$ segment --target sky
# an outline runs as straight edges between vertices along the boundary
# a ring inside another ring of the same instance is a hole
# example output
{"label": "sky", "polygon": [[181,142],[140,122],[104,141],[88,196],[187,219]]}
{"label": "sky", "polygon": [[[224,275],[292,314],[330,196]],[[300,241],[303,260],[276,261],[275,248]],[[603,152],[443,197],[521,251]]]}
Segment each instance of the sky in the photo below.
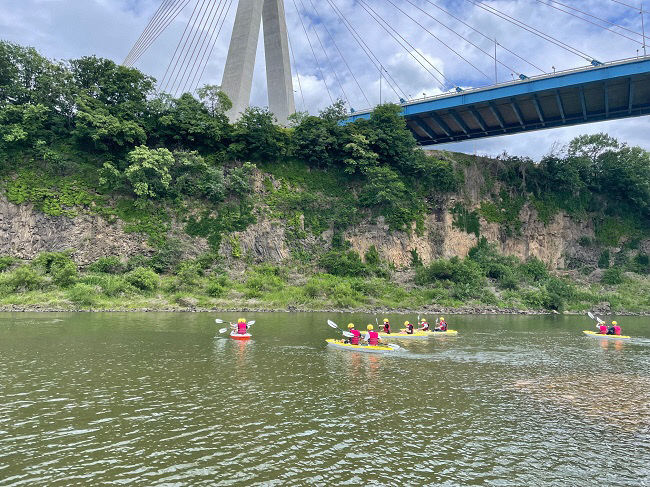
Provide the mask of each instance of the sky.
{"label": "sky", "polygon": [[[588,18],[630,38],[601,28],[548,6],[552,0],[495,0],[487,4],[553,38],[547,41],[478,7],[477,0],[285,0],[287,22],[294,58],[293,75],[297,109],[316,113],[340,97],[358,111],[381,101],[397,101],[400,97],[413,98],[445,92],[459,86],[466,88],[490,85],[495,79],[494,38],[497,42],[497,81],[508,81],[520,73],[531,75],[587,65],[590,58],[605,61],[634,57],[642,53],[640,13],[614,0],[562,0],[554,6],[567,10],[562,4],[574,7],[602,19]],[[62,60],[95,54],[122,63],[159,6],[177,0],[1,0],[0,5],[0,38],[36,48],[47,57]],[[190,27],[200,12],[226,13],[229,0],[181,0],[186,6],[135,63],[136,67],[162,81],[161,85],[171,91],[191,86],[201,73],[200,83],[220,84],[237,2],[232,4],[208,61],[209,43],[201,44]],[[630,144],[650,149],[650,116],[450,144],[435,147],[472,153],[493,155],[506,152],[538,159],[553,149],[567,144],[574,136],[586,133],[606,132]],[[262,106],[267,105],[263,43],[259,41],[251,104]],[[205,44],[205,69],[183,71],[183,63],[174,64],[174,54],[190,48],[196,38],[195,53]],[[204,30],[218,24],[216,20],[203,25]],[[178,44],[184,33],[189,44]],[[628,0],[622,3],[637,4],[639,0]],[[650,24],[650,15],[646,15],[646,25]]]}

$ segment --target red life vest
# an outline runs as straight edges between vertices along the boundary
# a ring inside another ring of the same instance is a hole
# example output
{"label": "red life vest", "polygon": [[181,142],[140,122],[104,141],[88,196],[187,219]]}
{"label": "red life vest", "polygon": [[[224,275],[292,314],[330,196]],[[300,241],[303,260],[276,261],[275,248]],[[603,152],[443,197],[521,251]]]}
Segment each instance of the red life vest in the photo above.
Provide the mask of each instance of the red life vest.
{"label": "red life vest", "polygon": [[379,337],[378,332],[373,331],[369,331],[368,333],[369,335],[368,344],[371,345],[377,345],[379,342]]}
{"label": "red life vest", "polygon": [[607,330],[608,328],[606,324],[600,324],[599,327],[599,334],[607,334]]}
{"label": "red life vest", "polygon": [[439,324],[439,329],[442,331],[447,331],[447,323],[445,321],[441,321]]}
{"label": "red life vest", "polygon": [[247,324],[245,323],[238,323],[237,326],[238,330],[237,333],[240,334],[247,334]]}
{"label": "red life vest", "polygon": [[360,341],[361,333],[359,330],[354,329],[350,329],[350,334],[351,332],[354,336],[349,339],[349,343],[354,345],[358,345]]}
{"label": "red life vest", "polygon": [[617,335],[621,335],[621,327],[619,325],[615,325],[614,328],[616,336]]}
{"label": "red life vest", "polygon": [[386,333],[390,333],[390,325],[388,323],[384,323],[384,332]]}

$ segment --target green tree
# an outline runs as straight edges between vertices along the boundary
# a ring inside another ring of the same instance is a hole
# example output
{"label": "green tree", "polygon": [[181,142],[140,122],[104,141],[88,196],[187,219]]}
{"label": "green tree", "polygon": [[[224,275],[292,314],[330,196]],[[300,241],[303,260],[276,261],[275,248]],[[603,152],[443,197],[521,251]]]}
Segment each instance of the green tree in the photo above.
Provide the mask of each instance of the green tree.
{"label": "green tree", "polygon": [[232,156],[242,159],[250,159],[254,161],[275,161],[286,151],[287,134],[283,129],[276,125],[274,115],[266,108],[248,107],[234,126],[233,137],[234,142],[231,147]]}
{"label": "green tree", "polygon": [[164,148],[158,149],[150,149],[143,145],[136,148],[128,154],[127,159],[129,164],[124,173],[127,180],[131,185],[135,194],[142,198],[158,198],[164,196],[169,188],[171,180],[170,168],[174,165],[175,161],[172,154],[169,150]]}
{"label": "green tree", "polygon": [[206,107],[209,113],[212,117],[223,116],[226,112],[232,108],[232,102],[224,91],[223,92],[219,86],[207,84],[197,90],[197,94]]}

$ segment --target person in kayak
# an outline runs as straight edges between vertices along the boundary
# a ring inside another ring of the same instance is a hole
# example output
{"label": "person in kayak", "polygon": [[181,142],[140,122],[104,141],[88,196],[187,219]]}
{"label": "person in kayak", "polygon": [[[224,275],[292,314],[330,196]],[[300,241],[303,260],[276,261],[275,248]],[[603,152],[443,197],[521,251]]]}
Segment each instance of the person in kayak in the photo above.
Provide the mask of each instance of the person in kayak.
{"label": "person in kayak", "polygon": [[621,335],[621,328],[616,321],[612,321],[611,325],[608,327],[607,331],[607,335]]}
{"label": "person in kayak", "polygon": [[435,327],[435,331],[442,332],[446,332],[448,327],[444,317],[440,317],[439,322],[436,328]]}
{"label": "person in kayak", "polygon": [[237,322],[236,328],[237,330],[237,334],[243,335],[247,334],[248,326],[246,320],[243,318],[239,318]]}
{"label": "person in kayak", "polygon": [[378,332],[372,331],[374,330],[374,326],[372,324],[368,324],[370,325],[367,325],[367,330],[366,334],[364,338],[368,345],[371,346],[375,346],[379,345],[379,337]]}
{"label": "person in kayak", "polygon": [[422,331],[429,331],[429,325],[426,319],[427,318],[422,318],[420,324],[421,328],[419,329]]}
{"label": "person in kayak", "polygon": [[355,325],[353,323],[349,323],[348,326],[348,331],[354,335],[354,336],[349,338],[345,343],[349,343],[353,345],[359,345],[360,343],[361,333],[359,330],[355,329]]}
{"label": "person in kayak", "polygon": [[384,319],[383,322],[383,332],[387,334],[390,334],[390,326],[389,321],[388,319]]}
{"label": "person in kayak", "polygon": [[598,334],[601,334],[606,335],[608,330],[608,327],[606,323],[604,322],[600,322],[598,323],[598,327],[599,329]]}
{"label": "person in kayak", "polygon": [[406,333],[409,334],[413,334],[414,332],[414,326],[415,325],[411,324],[408,320],[404,322],[404,326],[406,327]]}

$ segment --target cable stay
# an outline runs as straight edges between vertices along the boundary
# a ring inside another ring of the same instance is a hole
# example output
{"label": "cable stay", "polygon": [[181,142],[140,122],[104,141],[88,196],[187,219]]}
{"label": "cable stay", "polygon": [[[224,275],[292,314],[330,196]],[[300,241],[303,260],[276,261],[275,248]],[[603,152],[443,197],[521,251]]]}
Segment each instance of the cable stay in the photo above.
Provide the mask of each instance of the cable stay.
{"label": "cable stay", "polygon": [[[496,62],[521,77],[522,75],[519,71],[505,64],[501,61],[493,57],[491,53],[489,53],[479,46],[446,25],[415,4],[410,0],[404,0],[413,6],[429,17],[440,25],[445,28],[477,49],[487,56],[491,59],[495,59],[495,63]],[[392,0],[387,0],[389,3],[393,4]],[[478,70],[474,65],[471,66]],[[482,71],[478,71],[485,75]]]}
{"label": "cable stay", "polygon": [[158,8],[150,19],[147,25],[127,55],[122,64],[125,65],[133,55],[135,50],[139,48],[143,41],[149,34],[159,20],[164,14],[168,7],[172,4],[174,0],[165,0]]}
{"label": "cable stay", "polygon": [[209,46],[208,39],[211,39],[220,21],[221,16],[225,9],[226,4],[226,0],[219,0],[219,4],[216,10],[209,20],[209,26],[206,22],[207,29],[204,29],[197,43],[197,47],[200,45],[198,52],[195,58],[195,62],[186,79],[181,90],[181,93],[185,93],[187,88],[191,90],[195,79],[203,63],[207,50]]}
{"label": "cable stay", "polygon": [[216,43],[229,12],[233,2],[233,0],[229,0],[227,8],[225,2],[221,12],[218,16],[215,27],[207,38],[208,42],[205,49],[197,70],[189,86],[189,91],[195,91],[198,89],[199,85],[213,52]]}
{"label": "cable stay", "polygon": [[[481,36],[492,43],[496,40],[492,38],[472,26],[453,14],[449,11],[437,5],[429,0],[424,0],[435,8],[445,13]],[[511,54],[527,64],[543,73],[546,73],[546,71],[519,55],[502,44],[497,41],[497,45],[507,52]]]}
{"label": "cable stay", "polygon": [[[543,0],[537,0],[537,2],[549,7],[562,12],[595,26],[620,36],[638,44],[643,45],[643,42],[632,38],[622,33],[589,20],[585,18],[568,11],[556,6],[552,5],[552,3],[547,3]],[[619,27],[618,25],[608,21],[601,19],[590,14],[585,14],[590,16],[603,22],[607,22],[616,26]],[[643,38],[644,36],[639,33],[635,33]],[[583,13],[585,13],[577,9],[573,9]],[[552,2],[555,3],[560,3],[558,2]]]}
{"label": "cable stay", "polygon": [[551,43],[577,56],[581,57],[589,62],[593,65],[598,65],[602,64],[593,57],[588,54],[561,41],[523,22],[508,15],[493,7],[474,0],[465,0],[468,2],[498,17]]}
{"label": "cable stay", "polygon": [[[418,50],[395,29],[362,0],[359,0],[359,3],[369,15],[374,20],[406,51],[408,55],[409,55],[432,76],[445,92],[446,87],[444,83],[433,73],[425,66],[415,54],[419,56],[437,72],[449,85],[453,85],[449,79]],[[395,36],[396,35],[403,41],[401,42]],[[407,48],[404,44],[405,44],[409,47]]]}
{"label": "cable stay", "polygon": [[[343,61],[367,103],[370,107],[370,103],[365,93],[360,84],[338,46],[334,37],[331,33],[327,26],[325,22],[322,22],[322,26],[323,26],[339,55]],[[315,5],[313,0],[309,0],[318,18],[322,20],[322,18]]]}
{"label": "cable stay", "polygon": [[[189,75],[195,70],[200,52],[197,55],[197,50],[202,38],[206,37],[209,33],[213,23],[214,17],[216,13],[214,9],[217,4],[216,0],[210,0],[198,24],[197,28],[193,33],[192,39],[185,58],[186,60],[184,69],[182,74],[178,73],[178,86],[174,89],[176,81],[172,88],[175,96],[179,90],[183,93],[184,91],[180,88],[184,88],[187,82],[186,77],[190,65],[192,65]],[[219,8],[223,1],[219,0]],[[210,27],[206,29],[209,23]]]}
{"label": "cable stay", "polygon": [[151,46],[185,8],[192,0],[177,0],[172,8],[172,10],[168,14],[165,19],[160,22],[156,29],[152,31],[147,39],[143,43],[139,49],[134,54],[134,55],[128,63],[127,66],[133,66],[140,58]]}
{"label": "cable stay", "polygon": [[399,85],[387,69],[382,66],[380,60],[374,53],[345,16],[333,2],[333,0],[326,0],[334,12],[345,26],[350,34],[355,40],[374,66],[381,76],[382,71],[387,74],[386,80],[388,85],[397,96],[401,100],[408,97],[403,89]]}
{"label": "cable stay", "polygon": [[[348,105],[351,107],[350,101],[341,82],[332,62],[323,44],[316,28],[315,24],[312,24],[312,28],[330,67],[330,71],[333,73],[335,78]],[[304,12],[306,9],[303,0],[299,0]]]}
{"label": "cable stay", "polygon": [[328,94],[329,99],[333,105],[334,101],[326,81],[324,75],[317,57],[316,58],[315,52],[313,46],[309,37],[301,14],[298,8],[295,0],[292,0],[297,13],[305,35],[306,37],[319,72],[320,72],[321,78]]}
{"label": "cable stay", "polygon": [[294,50],[292,46],[291,37],[289,32],[287,32],[288,36],[288,40],[289,48],[292,58],[293,62],[293,66],[296,72],[297,79],[300,93],[302,102],[302,110],[305,111],[306,109],[306,105],[301,83],[300,76],[297,66]]}
{"label": "cable stay", "polygon": [[613,1],[615,3],[619,4],[634,10],[638,11],[640,10],[639,7],[633,6],[626,3],[622,2],[618,0],[610,0]]}

